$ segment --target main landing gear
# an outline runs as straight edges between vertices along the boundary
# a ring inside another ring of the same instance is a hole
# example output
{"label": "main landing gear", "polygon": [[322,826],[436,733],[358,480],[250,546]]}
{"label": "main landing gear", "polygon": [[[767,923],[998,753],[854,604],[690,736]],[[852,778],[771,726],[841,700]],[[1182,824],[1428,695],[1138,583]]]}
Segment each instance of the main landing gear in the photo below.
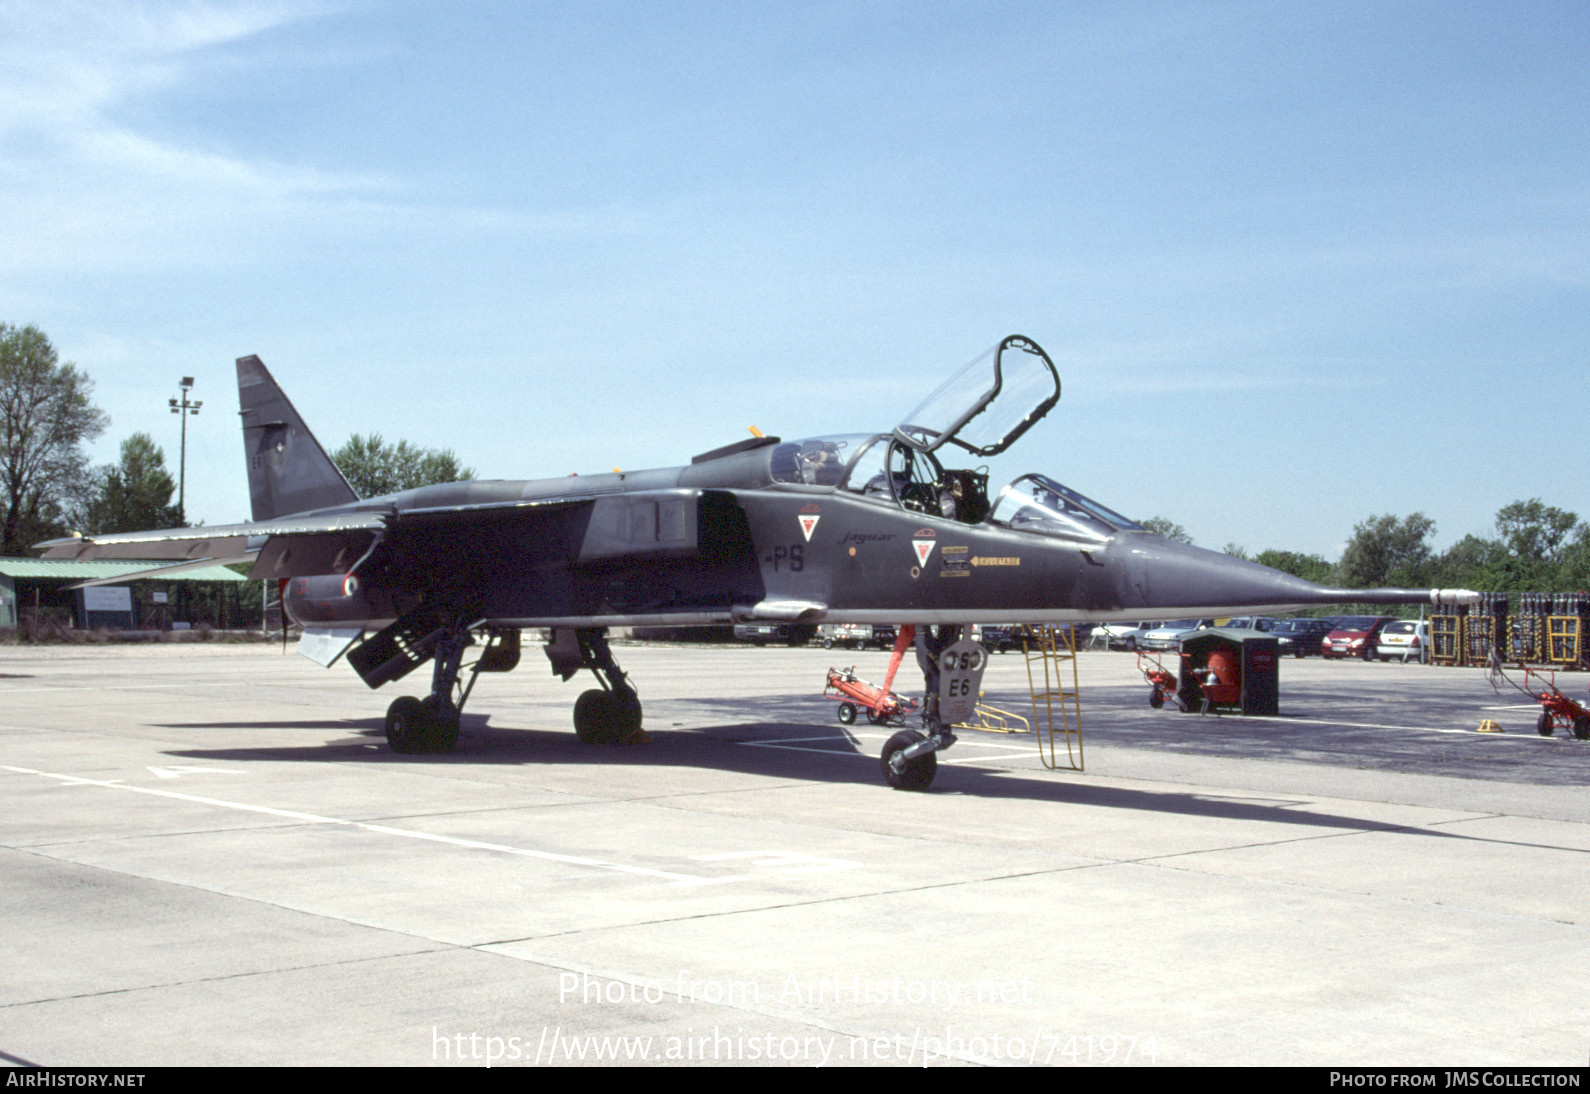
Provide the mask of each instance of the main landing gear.
{"label": "main landing gear", "polygon": [[445,627],[432,645],[433,677],[431,694],[422,699],[405,695],[393,701],[386,713],[385,730],[389,746],[396,752],[406,754],[447,752],[453,748],[458,737],[462,708],[480,672],[509,671],[518,663],[520,652],[519,633],[517,629],[488,632],[486,648],[470,668],[468,684],[460,687],[459,679],[464,651],[475,642],[469,628],[458,622]]}
{"label": "main landing gear", "polygon": [[573,720],[578,739],[589,744],[643,741],[641,704],[635,691],[614,659],[605,638],[605,628],[579,628],[575,629],[555,629],[546,650],[554,672],[566,680],[582,669],[590,669],[603,687],[586,691],[578,697],[573,710]]}

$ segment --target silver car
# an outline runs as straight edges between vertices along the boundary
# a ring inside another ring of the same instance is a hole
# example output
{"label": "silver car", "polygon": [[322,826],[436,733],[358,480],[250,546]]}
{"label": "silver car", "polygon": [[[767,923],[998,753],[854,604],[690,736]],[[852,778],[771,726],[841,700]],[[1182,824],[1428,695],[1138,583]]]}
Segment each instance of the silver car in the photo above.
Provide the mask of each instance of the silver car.
{"label": "silver car", "polygon": [[1213,620],[1190,619],[1166,622],[1143,636],[1138,644],[1141,649],[1160,651],[1179,648],[1180,642],[1184,635],[1213,625]]}
{"label": "silver car", "polygon": [[1386,624],[1379,634],[1374,652],[1377,659],[1388,660],[1415,661],[1421,663],[1428,663],[1430,656],[1429,638],[1427,624],[1420,620],[1396,620]]}

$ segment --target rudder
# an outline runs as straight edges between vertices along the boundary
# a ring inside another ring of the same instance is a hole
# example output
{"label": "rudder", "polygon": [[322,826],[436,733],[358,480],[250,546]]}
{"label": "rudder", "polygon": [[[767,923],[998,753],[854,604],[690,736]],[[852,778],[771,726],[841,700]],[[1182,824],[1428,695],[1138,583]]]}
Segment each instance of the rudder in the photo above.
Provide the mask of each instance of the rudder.
{"label": "rudder", "polygon": [[259,357],[251,355],[236,360],[240,403],[253,518],[256,522],[296,513],[351,503],[358,500],[358,496],[307,427]]}

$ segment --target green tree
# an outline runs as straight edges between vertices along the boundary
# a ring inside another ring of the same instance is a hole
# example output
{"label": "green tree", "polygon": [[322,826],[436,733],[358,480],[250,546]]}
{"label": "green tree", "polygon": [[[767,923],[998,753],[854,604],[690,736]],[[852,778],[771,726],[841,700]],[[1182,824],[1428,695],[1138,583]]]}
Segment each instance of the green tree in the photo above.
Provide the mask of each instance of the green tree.
{"label": "green tree", "polygon": [[164,453],[146,433],[135,433],[122,442],[119,464],[102,469],[98,475],[98,488],[84,515],[85,532],[100,534],[182,526],[182,518],[178,507],[170,503],[177,486],[164,465]]}
{"label": "green tree", "polygon": [[1334,565],[1320,555],[1267,549],[1256,554],[1253,560],[1261,564],[1318,584],[1329,584],[1334,578]]}
{"label": "green tree", "polygon": [[1377,587],[1386,585],[1415,587],[1427,584],[1432,554],[1428,538],[1435,530],[1435,522],[1420,512],[1399,520],[1390,514],[1372,517],[1356,526],[1337,567],[1338,580],[1342,586],[1350,588]]}
{"label": "green tree", "polygon": [[1570,537],[1580,522],[1576,514],[1545,505],[1537,498],[1526,501],[1515,501],[1499,510],[1496,517],[1496,527],[1510,555],[1511,577],[1518,587],[1543,591],[1557,583],[1559,567],[1571,542]]}
{"label": "green tree", "polygon": [[1187,544],[1193,544],[1193,539],[1182,526],[1166,518],[1155,516],[1139,522],[1145,529],[1163,536],[1167,539]]}
{"label": "green tree", "polygon": [[404,440],[389,445],[378,433],[367,436],[356,434],[331,454],[331,458],[359,496],[364,498],[393,493],[426,485],[469,480],[475,477],[474,469],[461,467],[452,450],[423,449]]}
{"label": "green tree", "polygon": [[1498,540],[1488,539],[1469,534],[1440,555],[1433,564],[1430,579],[1434,586],[1450,588],[1466,588],[1481,591],[1505,591],[1511,587],[1511,564],[1506,546]]}
{"label": "green tree", "polygon": [[0,498],[3,535],[0,554],[22,556],[33,542],[68,531],[63,520],[68,509],[82,505],[91,481],[82,445],[103,433],[109,418],[91,402],[93,382],[72,363],[60,364],[56,349],[38,327],[0,324]]}
{"label": "green tree", "polygon": [[1559,591],[1590,591],[1590,525],[1580,523],[1573,538],[1564,549],[1556,584]]}

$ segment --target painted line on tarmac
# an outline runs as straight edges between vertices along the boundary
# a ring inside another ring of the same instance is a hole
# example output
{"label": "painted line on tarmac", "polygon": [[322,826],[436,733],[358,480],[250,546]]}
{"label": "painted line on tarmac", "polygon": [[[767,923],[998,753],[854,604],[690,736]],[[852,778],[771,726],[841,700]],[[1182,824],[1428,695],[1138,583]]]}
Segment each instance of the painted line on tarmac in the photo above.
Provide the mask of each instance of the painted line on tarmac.
{"label": "painted line on tarmac", "polygon": [[91,683],[80,685],[42,685],[26,687],[6,687],[0,690],[6,694],[27,692],[70,691],[79,690],[96,692],[112,690],[181,690],[186,691],[198,686],[233,686],[240,681],[215,679],[217,680],[197,680],[189,682],[158,683],[154,682],[120,685],[103,685]]}
{"label": "painted line on tarmac", "polygon": [[125,785],[121,780],[101,780],[54,773],[8,765],[0,765],[0,770],[52,779],[66,785],[96,786],[293,820],[355,829],[469,849],[491,851],[558,863],[655,878],[691,885],[717,884],[745,879],[740,876],[706,877],[609,862],[588,857],[567,855],[403,829],[382,825],[147,787]]}
{"label": "painted line on tarmac", "polygon": [[[841,747],[849,743],[833,737],[819,736],[813,737],[781,738],[763,741],[735,741],[736,745],[815,753],[830,756],[849,756],[875,762],[876,757],[867,753]],[[995,742],[972,741],[961,735],[957,740],[957,745],[969,748],[982,748],[1027,755],[1038,759],[1033,748]],[[973,764],[1021,757],[971,755],[952,758],[939,757],[938,763],[946,764]],[[887,735],[874,733],[859,733],[852,735],[858,740],[887,741]],[[802,743],[811,741],[831,741],[836,746],[831,748],[804,747]]]}
{"label": "painted line on tarmac", "polygon": [[1412,726],[1346,722],[1323,719],[1244,715],[1243,721],[1266,721],[1293,724],[1320,725],[1347,728],[1362,728],[1397,731],[1464,735],[1496,739],[1508,739],[1534,741],[1550,741],[1557,738],[1540,737],[1532,728],[1526,733],[1522,731],[1505,731],[1501,733],[1480,733],[1475,729],[1445,728],[1425,726]]}

